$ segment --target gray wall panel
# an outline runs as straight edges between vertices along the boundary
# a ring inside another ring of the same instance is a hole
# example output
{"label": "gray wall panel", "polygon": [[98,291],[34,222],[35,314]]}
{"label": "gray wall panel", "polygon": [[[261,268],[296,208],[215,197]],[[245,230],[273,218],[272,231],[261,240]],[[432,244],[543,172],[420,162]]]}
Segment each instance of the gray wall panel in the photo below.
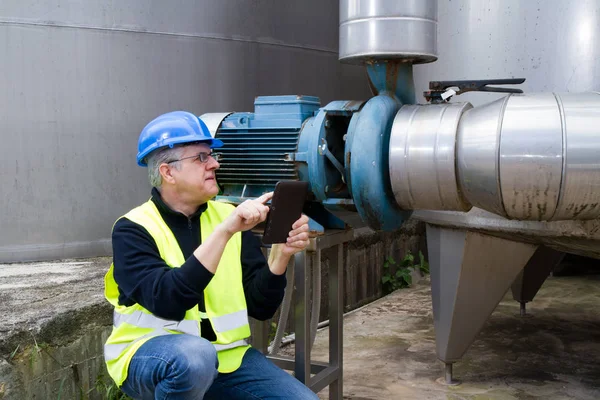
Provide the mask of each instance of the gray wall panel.
{"label": "gray wall panel", "polygon": [[[276,94],[303,94],[319,96],[323,104],[335,99],[364,99],[370,96],[364,68],[342,65],[337,61],[337,1],[320,7],[326,9],[309,30],[306,20],[322,2],[311,0],[299,5],[286,2],[290,14],[280,19],[274,17],[274,11],[283,12],[284,6],[277,2],[224,2],[176,2],[181,6],[160,10],[161,2],[129,2],[125,10],[120,2],[12,1],[0,3],[0,123],[3,141],[0,147],[0,205],[0,262],[101,255],[110,252],[110,230],[115,219],[148,197],[149,191],[145,169],[136,166],[137,137],[144,125],[158,114],[177,109],[185,109],[197,113],[224,111],[252,111],[254,96]],[[208,6],[210,17],[198,18],[213,26],[197,35],[193,31],[196,17],[202,17]],[[207,32],[244,40],[206,39]],[[169,31],[176,34],[155,34],[140,32],[151,29]],[[250,4],[250,9],[236,9],[236,3]],[[90,28],[64,26],[69,25],[94,25]],[[160,11],[152,11],[147,4],[154,4]]]}
{"label": "gray wall panel", "polygon": [[256,41],[280,44],[286,46],[298,46],[314,48],[337,53],[338,33],[338,1],[307,0],[303,1],[262,0],[110,0],[5,0],[0,3],[0,20],[28,24],[64,25],[102,29],[115,29],[222,38],[246,41]]}

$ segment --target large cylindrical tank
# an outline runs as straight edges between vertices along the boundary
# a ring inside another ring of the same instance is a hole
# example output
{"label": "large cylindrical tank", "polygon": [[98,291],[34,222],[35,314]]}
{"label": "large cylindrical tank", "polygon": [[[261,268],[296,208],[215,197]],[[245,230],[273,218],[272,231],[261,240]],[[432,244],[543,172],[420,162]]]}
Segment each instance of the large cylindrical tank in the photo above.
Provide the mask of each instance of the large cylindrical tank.
{"label": "large cylindrical tank", "polygon": [[212,0],[196,1],[126,1],[9,0],[0,2],[0,118],[2,128],[2,143],[0,147],[0,227],[0,262],[91,256],[109,254],[111,229],[115,219],[150,196],[146,170],[136,166],[137,138],[145,124],[160,114],[181,109],[200,114],[217,111],[242,111],[251,109],[256,95],[305,94],[319,97],[324,104],[339,98],[360,99],[370,95],[363,67],[340,65],[338,58],[338,3],[309,0],[301,2]]}
{"label": "large cylindrical tank", "polygon": [[[600,1],[594,0],[564,1],[560,0],[438,0],[438,62],[413,67],[418,102],[424,102],[423,91],[427,90],[429,81],[440,80],[487,79],[502,78],[526,78],[525,83],[518,86],[526,92],[577,92],[600,91]],[[487,103],[503,96],[502,94],[479,93],[469,93],[454,97],[455,102],[469,101],[475,106]]]}

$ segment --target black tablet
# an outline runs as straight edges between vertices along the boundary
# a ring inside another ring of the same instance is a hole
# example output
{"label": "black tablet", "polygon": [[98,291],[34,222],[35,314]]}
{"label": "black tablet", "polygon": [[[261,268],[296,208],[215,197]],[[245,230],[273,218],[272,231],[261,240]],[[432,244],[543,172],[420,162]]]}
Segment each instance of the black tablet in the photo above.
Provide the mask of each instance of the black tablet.
{"label": "black tablet", "polygon": [[293,223],[301,217],[308,190],[308,182],[298,181],[281,181],[277,183],[271,202],[270,210],[267,216],[265,228],[262,241],[265,244],[285,243],[292,228]]}

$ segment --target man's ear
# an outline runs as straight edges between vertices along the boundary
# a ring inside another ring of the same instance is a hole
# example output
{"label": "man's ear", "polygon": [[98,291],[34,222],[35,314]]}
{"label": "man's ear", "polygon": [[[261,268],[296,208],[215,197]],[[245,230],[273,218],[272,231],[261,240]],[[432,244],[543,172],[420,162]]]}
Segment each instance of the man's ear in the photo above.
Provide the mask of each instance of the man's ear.
{"label": "man's ear", "polygon": [[159,166],[159,172],[162,178],[162,182],[167,182],[173,184],[175,181],[175,179],[171,173],[171,169],[169,165],[166,163],[164,163]]}

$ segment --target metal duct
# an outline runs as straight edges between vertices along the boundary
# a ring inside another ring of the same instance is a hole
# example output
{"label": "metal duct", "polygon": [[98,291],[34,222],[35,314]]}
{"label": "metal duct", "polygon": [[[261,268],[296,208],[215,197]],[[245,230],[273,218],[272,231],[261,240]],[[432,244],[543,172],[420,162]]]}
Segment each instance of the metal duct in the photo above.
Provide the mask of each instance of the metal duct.
{"label": "metal duct", "polygon": [[552,220],[579,219],[592,219],[600,217],[600,93],[586,93],[582,94],[564,93],[556,96],[560,111],[563,130],[563,149],[562,157],[563,164],[561,188],[558,204]]}
{"label": "metal duct", "polygon": [[[553,220],[592,219],[600,217],[600,130],[596,122],[600,120],[600,95],[596,93],[570,94],[541,93],[524,95],[512,95],[473,109],[469,103],[402,107],[395,118],[390,141],[390,175],[396,201],[400,207],[407,209],[452,210],[464,211],[473,206],[486,210],[510,219],[527,220]],[[455,154],[455,165],[450,166]]]}
{"label": "metal duct", "polygon": [[455,171],[456,159],[456,133],[460,119],[464,112],[472,108],[469,102],[423,106],[417,105],[408,105],[401,108],[394,119],[390,141],[390,178],[395,198],[401,208],[409,210],[415,209],[458,210],[468,211],[471,207],[461,196]]}
{"label": "metal duct", "polygon": [[339,53],[339,60],[347,62],[360,63],[373,60],[405,60],[411,63],[425,63],[435,61],[437,57],[437,0],[340,0]]}

